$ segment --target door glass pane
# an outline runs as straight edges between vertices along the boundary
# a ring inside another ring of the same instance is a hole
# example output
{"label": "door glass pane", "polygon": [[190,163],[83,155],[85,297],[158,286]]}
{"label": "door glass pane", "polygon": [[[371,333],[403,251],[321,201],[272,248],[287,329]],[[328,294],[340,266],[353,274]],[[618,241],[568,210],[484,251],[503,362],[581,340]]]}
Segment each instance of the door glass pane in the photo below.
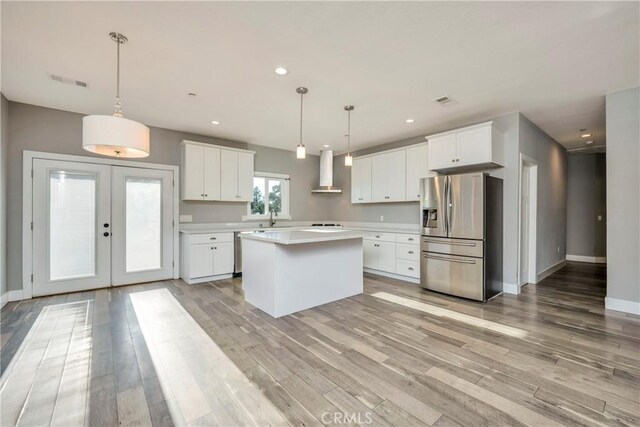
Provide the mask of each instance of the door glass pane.
{"label": "door glass pane", "polygon": [[96,271],[96,176],[91,174],[69,173],[62,171],[52,171],[49,175],[49,234],[49,272],[50,280],[58,280],[94,276]]}
{"label": "door glass pane", "polygon": [[282,180],[269,180],[269,211],[277,214],[282,212]]}
{"label": "door glass pane", "polygon": [[161,215],[162,195],[162,180],[134,177],[126,178],[126,259],[126,272],[132,272],[162,268],[162,219]]}
{"label": "door glass pane", "polygon": [[253,192],[251,206],[251,214],[265,214],[265,199],[264,201],[265,193],[265,178],[254,177],[253,182]]}

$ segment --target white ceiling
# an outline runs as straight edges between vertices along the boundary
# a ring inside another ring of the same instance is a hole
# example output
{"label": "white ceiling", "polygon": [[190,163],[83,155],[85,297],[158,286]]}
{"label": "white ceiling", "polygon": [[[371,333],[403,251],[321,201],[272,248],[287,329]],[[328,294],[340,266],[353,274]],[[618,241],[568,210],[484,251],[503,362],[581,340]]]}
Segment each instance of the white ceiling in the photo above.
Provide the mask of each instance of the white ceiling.
{"label": "white ceiling", "polygon": [[[338,152],[346,150],[346,104],[356,105],[352,117],[352,147],[359,148],[444,130],[518,110],[569,149],[585,145],[578,129],[587,128],[599,145],[605,141],[604,94],[640,85],[640,30],[638,2],[198,2],[2,2],[2,90],[9,100],[90,114],[110,114],[115,89],[115,45],[108,37],[109,31],[120,31],[130,39],[122,51],[122,93],[125,116],[151,125],[293,150],[298,140],[299,98],[294,89],[302,84],[310,89],[305,99],[305,144],[315,153],[328,143]],[[51,81],[48,72],[88,82],[86,89]],[[444,94],[458,102],[445,108],[431,101]],[[284,77],[272,72],[276,66],[285,66],[290,72]],[[222,125],[212,126],[210,120],[219,120]]]}

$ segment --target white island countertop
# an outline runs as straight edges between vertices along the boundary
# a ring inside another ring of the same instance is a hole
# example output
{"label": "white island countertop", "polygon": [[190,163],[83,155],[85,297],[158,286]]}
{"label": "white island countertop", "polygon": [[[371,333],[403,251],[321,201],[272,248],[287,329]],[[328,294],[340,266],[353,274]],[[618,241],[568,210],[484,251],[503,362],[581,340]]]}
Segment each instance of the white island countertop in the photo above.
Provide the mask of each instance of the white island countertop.
{"label": "white island countertop", "polygon": [[313,228],[286,230],[277,230],[248,232],[244,232],[240,235],[243,239],[247,239],[286,245],[322,242],[352,239],[360,239],[373,232],[348,230],[337,228],[325,228],[319,227]]}

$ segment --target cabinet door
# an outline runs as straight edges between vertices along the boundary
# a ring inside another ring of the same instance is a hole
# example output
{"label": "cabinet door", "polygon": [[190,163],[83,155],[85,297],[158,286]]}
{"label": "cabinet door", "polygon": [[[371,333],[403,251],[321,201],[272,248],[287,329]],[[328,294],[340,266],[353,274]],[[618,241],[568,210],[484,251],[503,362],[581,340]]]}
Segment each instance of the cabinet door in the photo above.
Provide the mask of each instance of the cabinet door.
{"label": "cabinet door", "polygon": [[202,155],[203,171],[203,183],[204,200],[220,200],[220,149],[206,147],[202,147],[203,149]]}
{"label": "cabinet door", "polygon": [[371,201],[371,158],[365,158],[363,159],[354,159],[351,174],[352,172],[352,182],[351,186],[352,190],[352,203],[362,203]]}
{"label": "cabinet door", "polygon": [[378,269],[378,242],[374,241],[364,240],[363,243],[363,267],[373,269]]}
{"label": "cabinet door", "polygon": [[387,188],[386,201],[404,201],[406,198],[406,150],[401,150],[399,151],[395,151],[385,154],[387,158],[388,171],[387,176]]}
{"label": "cabinet door", "polygon": [[238,190],[238,152],[229,150],[221,150],[220,163],[221,179],[220,184],[221,200],[229,201],[233,201],[237,200]]}
{"label": "cabinet door", "polygon": [[382,154],[371,157],[371,201],[376,202],[381,202],[389,200],[388,189],[389,156]]}
{"label": "cabinet door", "polygon": [[394,273],[395,271],[396,257],[395,252],[396,246],[395,242],[378,242],[378,270]]}
{"label": "cabinet door", "polygon": [[204,200],[203,181],[203,154],[204,146],[185,144],[182,148],[182,165],[181,169],[182,175],[182,200]]}
{"label": "cabinet door", "polygon": [[427,153],[427,146],[425,145],[415,147],[411,147],[406,150],[406,195],[405,200],[410,201],[420,201],[420,183],[422,178],[428,176]]}
{"label": "cabinet door", "polygon": [[209,244],[197,244],[195,245],[190,245],[188,257],[189,261],[189,278],[191,279],[213,275],[213,245]]}
{"label": "cabinet door", "polygon": [[215,243],[213,246],[213,274],[216,275],[225,274],[229,274],[233,273],[234,267],[234,243]]}
{"label": "cabinet door", "polygon": [[429,170],[435,170],[444,169],[456,166],[455,162],[456,156],[456,133],[452,133],[442,136],[429,138],[428,143],[428,152]]}
{"label": "cabinet door", "polygon": [[237,200],[249,202],[252,201],[254,168],[254,155],[251,153],[238,152],[238,173],[237,185],[238,187]]}
{"label": "cabinet door", "polygon": [[486,127],[475,128],[461,131],[457,133],[457,153],[455,166],[459,166],[479,164],[491,162],[491,126],[484,126]]}

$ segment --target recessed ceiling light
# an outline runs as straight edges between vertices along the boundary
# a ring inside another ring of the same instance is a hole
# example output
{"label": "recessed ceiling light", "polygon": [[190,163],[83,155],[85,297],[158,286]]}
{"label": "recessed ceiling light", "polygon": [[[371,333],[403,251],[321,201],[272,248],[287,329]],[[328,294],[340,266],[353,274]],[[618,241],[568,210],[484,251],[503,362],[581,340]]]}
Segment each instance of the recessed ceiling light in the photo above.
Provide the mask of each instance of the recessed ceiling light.
{"label": "recessed ceiling light", "polygon": [[324,148],[328,148],[331,146],[327,144],[324,144],[323,146]]}
{"label": "recessed ceiling light", "polygon": [[414,119],[407,119],[406,118],[405,123],[414,123]]}
{"label": "recessed ceiling light", "polygon": [[288,70],[282,67],[278,67],[274,70],[276,74],[281,75],[286,75],[288,72]]}
{"label": "recessed ceiling light", "polygon": [[592,140],[588,140],[590,141],[586,141],[586,144],[591,144],[595,142]]}
{"label": "recessed ceiling light", "polygon": [[215,125],[219,125],[221,123],[218,121],[214,120],[210,122],[212,123],[211,124]]}
{"label": "recessed ceiling light", "polygon": [[581,137],[583,138],[587,138],[592,136],[592,134],[588,133],[586,134],[582,134]]}

